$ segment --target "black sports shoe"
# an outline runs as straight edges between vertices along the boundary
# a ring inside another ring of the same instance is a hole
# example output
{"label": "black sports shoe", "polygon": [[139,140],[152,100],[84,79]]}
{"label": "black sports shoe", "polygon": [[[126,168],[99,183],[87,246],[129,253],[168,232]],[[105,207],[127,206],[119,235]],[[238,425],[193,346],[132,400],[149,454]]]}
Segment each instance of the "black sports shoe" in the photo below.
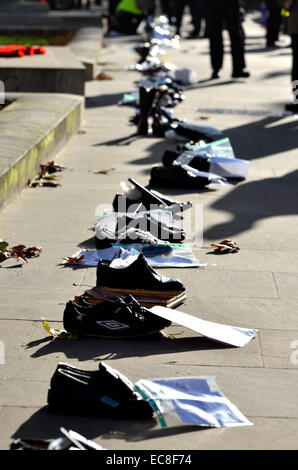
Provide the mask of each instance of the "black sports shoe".
{"label": "black sports shoe", "polygon": [[202,189],[211,183],[211,179],[207,176],[198,176],[186,170],[180,165],[177,165],[168,167],[162,166],[156,166],[152,167],[151,173],[150,186],[160,188],[164,187],[173,188],[196,189]]}
{"label": "black sports shoe", "polygon": [[65,331],[84,336],[90,336],[116,339],[127,338],[131,338],[148,335],[158,332],[171,324],[170,322],[155,315],[140,305],[134,298],[130,296],[126,301],[119,297],[112,298],[95,305],[87,306],[78,305],[71,301],[67,302],[64,312],[63,320]]}
{"label": "black sports shoe", "polygon": [[135,261],[125,268],[119,269],[111,268],[109,261],[100,260],[97,267],[97,286],[109,288],[124,289],[130,289],[132,294],[134,290],[156,291],[171,292],[181,292],[185,290],[184,286],[179,280],[171,279],[161,275],[150,266],[142,253],[141,253]]}
{"label": "black sports shoe", "polygon": [[99,366],[99,369],[95,375],[89,376],[77,375],[65,369],[58,366],[51,380],[51,385],[48,391],[48,400],[49,410],[55,413],[78,415],[86,414],[97,415],[107,418],[126,419],[152,419],[153,411],[149,403],[142,399],[139,394],[132,390],[132,385],[126,377],[124,382],[122,375],[102,362]]}

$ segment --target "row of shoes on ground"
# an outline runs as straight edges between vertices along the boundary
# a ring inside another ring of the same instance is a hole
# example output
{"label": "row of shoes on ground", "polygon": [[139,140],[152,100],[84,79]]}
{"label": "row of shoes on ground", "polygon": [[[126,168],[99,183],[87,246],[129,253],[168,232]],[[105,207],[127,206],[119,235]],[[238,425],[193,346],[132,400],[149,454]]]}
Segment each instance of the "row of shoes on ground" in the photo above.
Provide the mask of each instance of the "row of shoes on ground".
{"label": "row of shoes on ground", "polygon": [[[141,135],[147,135],[150,133],[159,137],[165,137],[171,140],[183,142],[197,142],[201,141],[208,143],[220,138],[223,134],[217,129],[212,126],[201,126],[190,124],[183,120],[177,118],[167,109],[167,105],[170,89],[164,74],[156,74],[154,80],[141,81],[139,85],[139,108],[136,113],[136,116],[131,121],[137,125],[137,132]],[[199,169],[196,165],[181,165],[175,160],[168,164],[154,166],[151,171],[151,176],[149,185],[154,188],[164,187],[187,188],[200,189],[204,188],[214,181],[224,181],[224,176],[209,172],[208,162],[203,162],[201,158]],[[149,41],[141,46],[136,47],[136,51],[144,61],[156,46]],[[175,84],[176,87],[180,85]]]}

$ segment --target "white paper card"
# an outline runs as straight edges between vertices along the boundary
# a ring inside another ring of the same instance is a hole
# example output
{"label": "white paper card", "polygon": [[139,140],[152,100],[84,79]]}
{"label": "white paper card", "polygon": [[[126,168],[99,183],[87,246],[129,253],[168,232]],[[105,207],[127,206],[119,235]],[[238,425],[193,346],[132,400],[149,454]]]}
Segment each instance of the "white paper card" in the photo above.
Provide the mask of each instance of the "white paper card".
{"label": "white paper card", "polygon": [[259,330],[242,328],[220,324],[204,320],[182,312],[165,307],[159,306],[155,306],[150,309],[152,313],[170,321],[190,329],[201,335],[219,342],[231,345],[237,347],[244,347],[250,340],[254,338],[258,331]]}

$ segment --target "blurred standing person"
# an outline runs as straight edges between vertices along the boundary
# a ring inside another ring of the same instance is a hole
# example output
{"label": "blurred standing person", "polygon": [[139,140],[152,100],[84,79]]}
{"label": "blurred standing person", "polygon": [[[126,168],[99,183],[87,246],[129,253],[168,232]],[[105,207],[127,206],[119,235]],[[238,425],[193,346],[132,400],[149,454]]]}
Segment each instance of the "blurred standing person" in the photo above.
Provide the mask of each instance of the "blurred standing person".
{"label": "blurred standing person", "polygon": [[160,3],[161,13],[167,17],[171,25],[173,24],[175,15],[174,13],[173,0],[160,0]]}
{"label": "blurred standing person", "polygon": [[278,42],[282,17],[281,16],[281,6],[279,0],[264,0],[266,5],[268,13],[267,23],[266,30],[267,28],[266,35],[266,47],[278,47],[276,43]]}
{"label": "blurred standing person", "polygon": [[284,0],[284,7],[288,10],[290,10],[290,16],[288,25],[289,33],[291,37],[292,51],[292,74],[291,72],[293,98],[292,103],[286,105],[285,108],[288,111],[298,113],[298,0]]}
{"label": "blurred standing person", "polygon": [[181,35],[180,31],[182,23],[184,10],[187,5],[189,6],[192,19],[193,31],[189,34],[188,38],[190,39],[194,38],[198,38],[200,34],[202,18],[202,7],[201,0],[174,0],[174,15],[176,18],[176,34]]}
{"label": "blurred standing person", "polygon": [[219,78],[219,73],[223,65],[224,54],[223,33],[224,24],[228,31],[231,43],[232,63],[233,63],[232,78],[248,78],[250,75],[246,68],[244,48],[244,35],[242,25],[242,19],[241,4],[239,0],[205,0],[206,24],[210,45],[210,50],[212,70],[212,79]]}

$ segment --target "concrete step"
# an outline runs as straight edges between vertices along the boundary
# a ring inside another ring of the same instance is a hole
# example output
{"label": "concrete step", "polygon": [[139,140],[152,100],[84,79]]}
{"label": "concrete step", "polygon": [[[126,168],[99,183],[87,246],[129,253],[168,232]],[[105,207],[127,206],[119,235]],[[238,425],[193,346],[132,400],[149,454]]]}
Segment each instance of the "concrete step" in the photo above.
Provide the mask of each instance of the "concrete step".
{"label": "concrete step", "polygon": [[6,98],[14,101],[0,112],[0,136],[1,140],[0,159],[0,211],[23,189],[29,180],[38,174],[40,164],[54,159],[57,152],[63,147],[70,137],[76,134],[81,125],[84,102],[84,98],[74,95],[59,94],[17,93],[12,94],[7,93]]}
{"label": "concrete step", "polygon": [[32,10],[22,11],[6,11],[5,8],[3,12],[1,9],[0,22],[1,30],[10,30],[31,31],[36,30],[36,31],[53,29],[58,30],[65,30],[78,29],[82,27],[100,27],[102,22],[100,9],[84,10],[54,11],[36,12],[32,13]]}
{"label": "concrete step", "polygon": [[97,65],[99,57],[101,51],[103,34],[102,29],[97,27],[86,27],[80,29],[69,44],[69,46],[72,51],[77,58],[85,67],[85,80],[91,80],[95,77],[97,70]]}
{"label": "concrete step", "polygon": [[29,92],[52,93],[64,93],[84,95],[85,67],[72,51],[69,47],[57,46],[46,46],[47,53],[38,55],[12,58],[0,58],[0,79],[5,85],[6,92]]}

